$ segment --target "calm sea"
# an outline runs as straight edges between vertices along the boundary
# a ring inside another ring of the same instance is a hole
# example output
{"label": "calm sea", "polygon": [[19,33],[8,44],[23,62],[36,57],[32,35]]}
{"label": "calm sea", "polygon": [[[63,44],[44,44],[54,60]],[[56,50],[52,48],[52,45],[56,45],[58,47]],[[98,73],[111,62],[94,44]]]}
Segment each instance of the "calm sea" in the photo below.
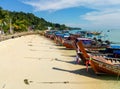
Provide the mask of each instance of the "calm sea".
{"label": "calm sea", "polygon": [[[108,40],[112,42],[119,43],[120,45],[120,30],[101,30],[103,31],[99,31],[97,32],[102,32],[101,36],[100,34],[102,40]],[[76,32],[81,30],[74,30],[71,32]]]}
{"label": "calm sea", "polygon": [[102,34],[100,34],[104,37],[101,39],[105,40],[109,40],[114,43],[120,44],[120,30],[106,30],[102,31]]}

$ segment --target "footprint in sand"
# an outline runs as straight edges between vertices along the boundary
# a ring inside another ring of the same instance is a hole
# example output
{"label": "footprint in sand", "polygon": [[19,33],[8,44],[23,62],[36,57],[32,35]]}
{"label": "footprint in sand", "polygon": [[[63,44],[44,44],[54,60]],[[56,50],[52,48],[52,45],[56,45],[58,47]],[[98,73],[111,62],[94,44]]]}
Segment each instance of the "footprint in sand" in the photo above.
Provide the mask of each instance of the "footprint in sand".
{"label": "footprint in sand", "polygon": [[28,79],[24,79],[24,83],[27,85],[29,85],[29,83]]}
{"label": "footprint in sand", "polygon": [[6,84],[4,84],[2,88],[5,88]]}
{"label": "footprint in sand", "polygon": [[29,85],[31,83],[33,83],[33,81],[28,81],[28,79],[24,79],[24,83],[27,85]]}
{"label": "footprint in sand", "polygon": [[28,46],[34,46],[32,44],[28,44]]}

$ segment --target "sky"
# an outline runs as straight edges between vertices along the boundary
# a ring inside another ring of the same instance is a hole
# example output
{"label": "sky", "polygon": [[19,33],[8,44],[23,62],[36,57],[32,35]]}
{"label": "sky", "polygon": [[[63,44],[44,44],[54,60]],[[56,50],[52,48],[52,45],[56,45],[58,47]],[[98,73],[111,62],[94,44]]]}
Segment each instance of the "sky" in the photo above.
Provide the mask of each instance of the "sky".
{"label": "sky", "polygon": [[65,25],[73,27],[80,27],[83,29],[101,30],[104,29],[110,30],[111,29],[120,29],[120,0],[0,0],[0,5],[3,9],[11,11],[22,11],[28,13],[32,13],[38,17],[43,18],[47,21],[55,23],[65,24]]}

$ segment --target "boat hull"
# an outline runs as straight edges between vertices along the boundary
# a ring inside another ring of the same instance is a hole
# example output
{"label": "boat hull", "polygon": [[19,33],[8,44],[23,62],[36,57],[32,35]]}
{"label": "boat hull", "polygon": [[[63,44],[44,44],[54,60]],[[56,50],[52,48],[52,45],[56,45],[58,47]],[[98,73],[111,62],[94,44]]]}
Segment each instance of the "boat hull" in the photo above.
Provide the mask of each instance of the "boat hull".
{"label": "boat hull", "polygon": [[[113,75],[120,75],[120,65],[116,65],[108,63],[103,62],[99,60],[93,59],[92,59],[90,63],[91,67],[92,67],[96,74],[104,74],[102,73]],[[106,61],[107,61],[107,60],[106,59]]]}
{"label": "boat hull", "polygon": [[73,44],[73,40],[66,40],[64,39],[62,43],[64,44],[62,45],[69,49],[74,49]]}

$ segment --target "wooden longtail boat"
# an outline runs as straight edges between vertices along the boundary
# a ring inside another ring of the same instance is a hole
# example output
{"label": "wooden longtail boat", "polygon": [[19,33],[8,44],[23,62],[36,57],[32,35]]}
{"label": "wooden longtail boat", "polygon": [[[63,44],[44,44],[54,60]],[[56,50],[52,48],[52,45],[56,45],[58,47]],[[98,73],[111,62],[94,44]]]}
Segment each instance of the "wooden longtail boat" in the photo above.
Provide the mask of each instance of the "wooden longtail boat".
{"label": "wooden longtail boat", "polygon": [[[91,47],[92,40],[87,38],[78,38],[73,42],[73,46],[76,51],[77,56],[76,57],[77,60],[79,61],[80,58],[84,64],[86,64],[86,60],[89,59],[89,55],[85,52],[86,50],[85,48],[90,48]],[[84,48],[84,47],[86,47]],[[82,53],[82,52],[84,52]],[[83,54],[84,53],[84,55]]]}
{"label": "wooden longtail boat", "polygon": [[78,41],[76,44],[76,50],[78,57],[82,60],[85,65],[86,63],[86,61],[89,60],[90,56],[88,54],[85,49],[82,41]]}
{"label": "wooden longtail boat", "polygon": [[112,75],[120,75],[120,60],[114,59],[107,59],[103,57],[99,56],[94,56],[90,57],[93,59],[90,61],[91,68],[92,67],[96,74],[103,74],[104,73]]}
{"label": "wooden longtail boat", "polygon": [[64,45],[62,43],[62,39],[64,39],[60,36],[55,36],[54,40],[57,45]]}
{"label": "wooden longtail boat", "polygon": [[[95,44],[94,46],[92,42],[94,41],[92,39],[84,38],[77,38],[75,42],[74,41],[74,45],[73,45],[76,50],[77,55],[80,59],[81,57],[81,59],[85,65],[86,61],[86,58],[89,58],[87,54],[86,55],[86,50],[88,53],[100,55],[104,55],[104,56],[109,54],[107,53],[106,55],[106,47],[110,46],[106,44],[104,45],[98,45],[96,42],[96,46]],[[82,53],[82,51],[85,55],[83,57]]]}
{"label": "wooden longtail boat", "polygon": [[73,44],[74,40],[80,35],[70,35],[70,36],[64,39],[63,40],[62,42],[63,46],[64,46],[68,49],[74,49]]}
{"label": "wooden longtail boat", "polygon": [[118,45],[111,45],[107,48],[106,49],[107,54],[108,53],[112,53],[113,55],[113,57],[118,58],[120,58],[120,46]]}
{"label": "wooden longtail boat", "polygon": [[74,48],[72,44],[73,44],[73,40],[62,39],[64,40],[62,42],[63,46],[64,46],[68,49],[73,49]]}
{"label": "wooden longtail boat", "polygon": [[69,37],[69,34],[63,33],[58,33],[60,34],[55,34],[55,39],[54,39],[56,44],[61,45],[63,45],[63,39],[65,39]]}
{"label": "wooden longtail boat", "polygon": [[[82,42],[81,40],[79,44],[78,45],[80,46],[77,46],[81,48],[79,48],[80,50],[80,56],[81,60],[85,61],[85,62],[90,64],[92,68],[95,72],[97,74],[103,74],[118,75],[119,77],[120,73],[120,59],[116,58],[110,58],[103,56],[99,56],[101,55],[97,56],[95,55],[94,57],[94,54],[88,54],[85,49],[82,43]],[[90,62],[87,62],[88,61]]]}
{"label": "wooden longtail boat", "polygon": [[87,38],[82,38],[78,37],[80,38],[76,37],[71,37],[67,39],[64,39],[63,41],[63,45],[67,48],[74,49],[73,43],[74,43],[76,39],[79,41],[81,40],[82,41],[84,46],[87,47],[89,47],[91,44],[92,40]]}
{"label": "wooden longtail boat", "polygon": [[52,40],[54,40],[54,33],[57,31],[54,30],[52,31],[46,31],[44,34],[44,36],[51,39]]}

